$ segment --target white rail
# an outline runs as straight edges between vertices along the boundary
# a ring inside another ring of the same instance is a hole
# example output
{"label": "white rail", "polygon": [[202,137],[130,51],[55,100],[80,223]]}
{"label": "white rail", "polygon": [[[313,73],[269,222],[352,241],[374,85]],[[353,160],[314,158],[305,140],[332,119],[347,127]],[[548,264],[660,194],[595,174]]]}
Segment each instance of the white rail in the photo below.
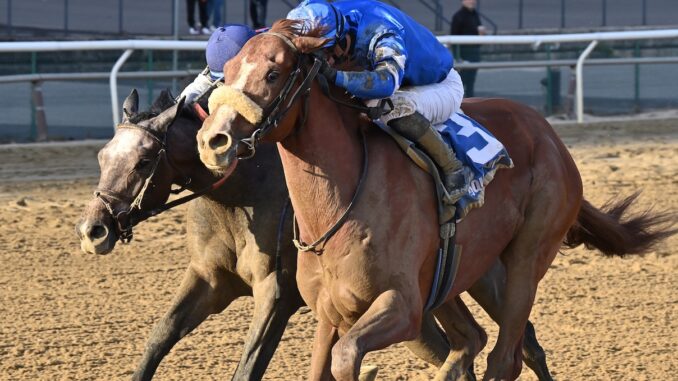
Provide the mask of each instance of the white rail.
{"label": "white rail", "polygon": [[[542,44],[552,43],[589,42],[588,46],[582,53],[577,61],[576,90],[577,119],[580,124],[583,120],[583,65],[591,52],[599,41],[661,39],[678,38],[678,29],[665,29],[663,30],[629,31],[571,34],[541,35],[499,36],[438,36],[439,41],[445,45],[460,44],[482,44],[486,45],[507,44],[516,44],[531,45],[536,48]],[[60,51],[97,50],[123,50],[124,52],[116,62],[110,73],[109,79],[111,87],[111,103],[114,123],[119,122],[119,115],[117,95],[117,75],[119,70],[134,50],[204,50],[207,41],[145,40],[115,40],[113,41],[82,41],[52,42],[0,42],[0,53],[7,52],[37,52]]]}
{"label": "white rail", "polygon": [[62,51],[101,50],[124,50],[123,54],[120,56],[112,68],[109,77],[113,122],[114,127],[120,122],[118,101],[117,78],[119,70],[135,50],[191,50],[195,51],[204,50],[206,46],[206,41],[187,41],[165,40],[115,40],[109,41],[103,40],[101,41],[62,41],[48,42],[44,41],[38,42],[0,42],[0,53],[5,52],[39,52]]}
{"label": "white rail", "polygon": [[545,43],[589,42],[588,46],[580,55],[577,61],[576,68],[576,87],[575,98],[577,122],[583,123],[584,106],[583,97],[583,66],[586,60],[599,41],[630,40],[659,39],[678,38],[678,29],[668,29],[664,30],[630,31],[573,34],[545,35],[505,36],[441,36],[437,38],[441,43],[449,45],[472,44],[526,44],[531,45],[536,48]]}

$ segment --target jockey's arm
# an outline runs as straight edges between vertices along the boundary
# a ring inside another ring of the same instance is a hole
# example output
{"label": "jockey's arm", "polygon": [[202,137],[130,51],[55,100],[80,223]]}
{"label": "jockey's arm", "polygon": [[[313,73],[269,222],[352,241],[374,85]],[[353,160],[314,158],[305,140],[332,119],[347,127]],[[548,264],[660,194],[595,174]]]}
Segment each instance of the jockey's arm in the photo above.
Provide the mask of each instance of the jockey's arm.
{"label": "jockey's arm", "polygon": [[377,99],[389,97],[401,86],[407,55],[402,39],[398,36],[394,35],[386,35],[379,39],[375,45],[373,57],[373,63],[374,70],[354,71],[338,71],[335,82],[336,85],[346,89],[351,94],[362,99]]}
{"label": "jockey's arm", "polygon": [[208,66],[205,70],[196,76],[196,78],[182,91],[177,100],[182,97],[186,97],[185,102],[187,104],[192,103],[200,96],[209,89],[212,84],[214,80],[219,79],[219,77],[214,77],[211,73]]}

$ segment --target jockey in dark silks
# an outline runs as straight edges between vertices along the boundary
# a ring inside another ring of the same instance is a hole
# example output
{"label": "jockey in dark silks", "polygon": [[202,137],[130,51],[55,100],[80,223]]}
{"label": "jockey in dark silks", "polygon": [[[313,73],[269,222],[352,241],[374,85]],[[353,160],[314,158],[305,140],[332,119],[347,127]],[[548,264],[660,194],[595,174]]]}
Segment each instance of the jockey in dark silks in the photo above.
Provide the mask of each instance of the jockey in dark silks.
{"label": "jockey in dark silks", "polygon": [[[421,146],[440,167],[450,196],[446,201],[453,204],[467,192],[469,173],[433,126],[443,123],[459,110],[464,92],[459,74],[453,69],[453,57],[447,48],[440,44],[430,31],[396,8],[371,0],[348,0],[329,3],[323,0],[305,0],[287,14],[287,18],[300,20],[305,31],[320,27],[324,32],[323,37],[329,39],[324,48],[330,65],[323,66],[322,73],[336,85],[368,103],[375,103],[382,98],[391,98],[394,104],[394,110],[381,118],[384,122],[401,134]],[[346,60],[359,71],[343,71],[333,68]]]}

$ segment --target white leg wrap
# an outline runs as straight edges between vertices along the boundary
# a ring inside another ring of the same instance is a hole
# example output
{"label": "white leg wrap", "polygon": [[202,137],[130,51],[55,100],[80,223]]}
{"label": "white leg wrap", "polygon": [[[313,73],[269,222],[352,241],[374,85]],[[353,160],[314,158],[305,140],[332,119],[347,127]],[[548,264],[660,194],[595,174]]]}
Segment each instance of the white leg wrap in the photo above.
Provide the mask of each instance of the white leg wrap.
{"label": "white leg wrap", "polygon": [[[380,119],[386,124],[388,121],[413,114],[416,110],[420,113],[435,125],[443,123],[449,119],[455,112],[459,111],[464,94],[463,85],[460,77],[456,70],[452,69],[447,76],[442,82],[434,84],[420,86],[404,87],[396,91],[391,97],[394,104],[394,110]],[[373,106],[377,104],[378,100],[371,100],[365,103],[369,106]]]}

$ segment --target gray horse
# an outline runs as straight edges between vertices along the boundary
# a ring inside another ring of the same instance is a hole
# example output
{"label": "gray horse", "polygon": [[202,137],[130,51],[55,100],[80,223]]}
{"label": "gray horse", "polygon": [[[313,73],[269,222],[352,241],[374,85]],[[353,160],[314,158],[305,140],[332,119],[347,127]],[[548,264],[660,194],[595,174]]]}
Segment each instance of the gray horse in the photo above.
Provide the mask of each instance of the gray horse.
{"label": "gray horse", "polygon": [[[240,361],[234,375],[233,380],[260,380],[281,338],[288,320],[303,304],[295,282],[297,250],[292,245],[291,214],[285,213],[288,195],[277,150],[271,145],[262,145],[254,159],[242,162],[224,185],[189,204],[187,220],[187,243],[192,254],[190,264],[169,310],[155,326],[148,341],[142,360],[133,376],[133,380],[150,380],[164,357],[176,343],[212,314],[220,313],[238,296],[253,295],[255,303],[254,313]],[[115,135],[98,154],[101,174],[95,198],[89,203],[76,227],[83,251],[104,255],[112,251],[119,239],[130,240],[133,226],[166,203],[174,183],[193,191],[208,189],[217,179],[200,162],[197,151],[196,134],[201,125],[199,118],[181,103],[175,104],[169,93],[163,92],[148,112],[138,114],[138,95],[134,90],[123,104],[124,118]],[[419,357],[439,367],[451,350],[479,352],[487,341],[484,331],[453,311],[440,309],[433,312],[443,324],[458,327],[449,342],[430,315],[423,320],[421,337],[405,345]],[[506,271],[498,261],[487,274],[468,291],[495,321],[501,308]],[[551,380],[543,350],[537,341],[532,323],[527,323],[524,344],[524,361],[541,380]]]}

